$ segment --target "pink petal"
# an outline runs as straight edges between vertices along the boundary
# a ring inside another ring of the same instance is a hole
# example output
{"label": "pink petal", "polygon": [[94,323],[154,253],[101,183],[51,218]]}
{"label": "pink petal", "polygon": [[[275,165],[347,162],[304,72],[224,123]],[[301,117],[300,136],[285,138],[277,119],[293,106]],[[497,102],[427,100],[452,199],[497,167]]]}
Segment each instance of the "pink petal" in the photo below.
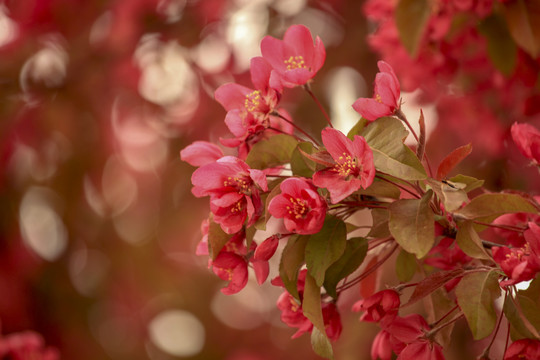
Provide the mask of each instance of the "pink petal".
{"label": "pink petal", "polygon": [[279,244],[279,239],[275,234],[266,239],[259,245],[257,247],[254,254],[254,260],[263,260],[268,261],[274,254]]}
{"label": "pink petal", "polygon": [[254,169],[249,169],[249,173],[252,180],[264,191],[268,191],[268,188],[266,176],[264,172],[260,170]]}
{"label": "pink petal", "polygon": [[295,198],[300,197],[303,188],[309,188],[310,186],[305,180],[298,178],[289,178],[287,179],[281,183],[280,188],[283,194],[286,194],[291,196]]}
{"label": "pink petal", "polygon": [[242,115],[239,110],[232,110],[227,112],[225,119],[225,123],[233,135],[237,137],[244,137],[247,133],[248,130],[243,116]]}
{"label": "pink petal", "polygon": [[260,47],[261,47],[261,53],[265,60],[267,60],[270,65],[281,74],[285,72],[286,68],[286,64],[284,62],[285,56],[284,49],[284,45],[282,41],[277,39],[270,36],[267,36],[262,39]]}
{"label": "pink petal", "polygon": [[181,160],[182,160],[194,166],[202,166],[216,161],[223,156],[223,152],[219,147],[212,143],[204,141],[195,141],[195,142],[183,149],[180,153]]}
{"label": "pink petal", "polygon": [[286,208],[291,204],[289,200],[282,194],[273,197],[268,207],[268,210],[273,217],[277,218],[281,218],[285,217],[288,213],[289,210]]}
{"label": "pink petal", "polygon": [[392,108],[397,108],[400,94],[399,93],[399,89],[396,89],[394,81],[391,75],[386,73],[378,73],[376,76],[374,90],[375,94],[379,94],[382,103]]}
{"label": "pink petal", "polygon": [[342,157],[344,154],[351,155],[352,141],[345,136],[341,131],[331,128],[326,128],[322,130],[322,140],[327,150],[335,161],[338,162],[339,157]]}
{"label": "pink petal", "polygon": [[374,99],[368,98],[359,98],[352,105],[355,111],[359,113],[363,117],[368,120],[373,121],[381,117],[390,115],[393,113],[393,109],[384,104],[380,103]]}
{"label": "pink petal", "polygon": [[268,261],[264,261],[252,260],[253,269],[254,269],[257,281],[259,285],[263,284],[266,280],[269,274],[269,265]]}
{"label": "pink petal", "polygon": [[310,30],[306,26],[302,25],[291,25],[287,30],[284,36],[283,41],[293,49],[295,55],[300,55],[304,57],[304,60],[308,66],[312,64],[314,52],[314,45],[312,36]]}
{"label": "pink petal", "polygon": [[241,109],[245,107],[245,100],[247,95],[254,91],[254,90],[238,84],[234,83],[228,83],[223,85],[222,85],[215,91],[214,96],[217,101],[228,111],[235,109]]}
{"label": "pink petal", "polygon": [[262,57],[253,57],[250,62],[250,69],[251,79],[253,84],[256,89],[266,91],[269,85],[271,76],[272,68],[268,62]]}

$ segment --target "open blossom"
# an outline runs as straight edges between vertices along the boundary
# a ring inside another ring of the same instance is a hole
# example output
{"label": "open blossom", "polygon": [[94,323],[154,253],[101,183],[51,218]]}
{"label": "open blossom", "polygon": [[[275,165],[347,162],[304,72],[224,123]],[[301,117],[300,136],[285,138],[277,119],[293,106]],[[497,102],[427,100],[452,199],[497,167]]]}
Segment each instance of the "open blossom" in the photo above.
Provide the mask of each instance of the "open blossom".
{"label": "open blossom", "polygon": [[522,154],[526,157],[532,160],[535,164],[540,165],[540,131],[533,126],[528,124],[522,123],[523,124],[514,123],[511,128],[511,132],[513,140]]}
{"label": "open blossom", "polygon": [[324,62],[326,55],[325,49],[320,38],[316,38],[314,44],[312,36],[308,28],[302,25],[292,25],[287,30],[282,41],[267,35],[261,42],[261,51],[262,55],[280,76],[282,80],[283,85],[287,87],[294,87],[298,85],[303,85],[313,78],[322,66]]}
{"label": "open blossom", "polygon": [[540,358],[540,341],[536,339],[521,339],[513,342],[508,348],[504,356],[504,360],[535,360]]}
{"label": "open blossom", "polygon": [[373,98],[360,98],[354,102],[353,107],[361,116],[370,121],[377,120],[375,119],[393,114],[398,105],[400,94],[400,84],[391,66],[383,61],[379,61],[378,65],[380,72],[376,75],[374,87],[374,94]]}
{"label": "open blossom", "polygon": [[256,89],[252,89],[235,83],[229,83],[222,85],[216,90],[214,95],[216,100],[224,107],[226,111],[237,111],[239,116],[243,118],[249,113],[261,121],[265,119],[268,115],[278,104],[282,89],[279,77],[275,74],[273,74],[271,66],[261,57],[256,57],[251,59],[251,65],[250,69],[252,81]]}
{"label": "open blossom", "polygon": [[193,193],[196,197],[210,196],[210,208],[214,216],[214,221],[219,224],[226,233],[233,234],[240,230],[247,218],[248,224],[253,224],[258,218],[262,212],[262,203],[259,190],[267,191],[266,176],[262,171],[250,168],[244,161],[234,157],[226,156],[213,163],[207,164],[196,170],[192,175]]}
{"label": "open blossom", "polygon": [[439,344],[432,342],[426,339],[420,339],[407,345],[399,355],[396,360],[407,360],[411,359],[418,360],[444,360],[442,348]]}
{"label": "open blossom", "polygon": [[288,178],[280,184],[281,193],[273,198],[270,202],[268,209],[271,215],[277,218],[283,218],[285,227],[289,231],[300,234],[314,234],[321,230],[327,210],[327,205],[325,201],[318,193],[316,189],[308,180],[301,178]]}
{"label": "open blossom", "polygon": [[335,161],[335,165],[317,172],[313,176],[313,182],[316,186],[327,188],[330,193],[332,203],[337,203],[361,188],[366,188],[370,186],[375,176],[375,169],[373,161],[373,154],[371,149],[363,137],[355,135],[352,141],[339,131],[331,128],[325,128],[322,132],[322,140],[327,150]]}

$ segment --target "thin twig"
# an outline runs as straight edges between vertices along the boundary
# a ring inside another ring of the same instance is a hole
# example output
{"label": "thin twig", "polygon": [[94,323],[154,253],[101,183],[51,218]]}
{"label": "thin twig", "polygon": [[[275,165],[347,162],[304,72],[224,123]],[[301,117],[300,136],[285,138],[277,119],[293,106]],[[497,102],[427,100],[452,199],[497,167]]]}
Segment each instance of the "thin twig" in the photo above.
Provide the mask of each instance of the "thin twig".
{"label": "thin twig", "polygon": [[323,114],[327,122],[332,129],[333,127],[330,118],[328,114],[318,99],[315,95],[311,90],[308,84],[307,84],[302,87],[305,89],[315,102]]}

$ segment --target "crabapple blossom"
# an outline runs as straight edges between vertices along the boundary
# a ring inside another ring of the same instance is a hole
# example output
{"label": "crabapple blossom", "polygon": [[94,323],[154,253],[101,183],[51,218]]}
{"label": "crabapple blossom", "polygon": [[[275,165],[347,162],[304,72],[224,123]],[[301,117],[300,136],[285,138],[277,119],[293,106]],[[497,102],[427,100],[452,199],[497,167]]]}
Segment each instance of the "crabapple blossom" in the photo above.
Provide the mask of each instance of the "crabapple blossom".
{"label": "crabapple blossom", "polygon": [[250,169],[248,165],[240,159],[230,156],[226,156],[213,163],[207,164],[197,169],[193,174],[191,179],[194,186],[192,192],[196,197],[210,196],[210,208],[214,216],[214,221],[219,224],[226,233],[233,234],[240,230],[247,218],[248,224],[253,224],[258,218],[262,211],[262,203],[259,190],[267,191],[266,175],[260,170]]}
{"label": "crabapple blossom", "polygon": [[376,293],[368,298],[360,300],[354,304],[352,310],[355,311],[366,311],[360,318],[360,321],[373,322],[378,322],[384,319],[391,320],[397,315],[400,304],[400,300],[399,295],[396,291],[388,289],[389,290],[383,290]]}
{"label": "crabapple blossom", "polygon": [[331,203],[337,203],[361,188],[367,189],[372,183],[375,176],[375,169],[373,161],[373,154],[371,149],[363,137],[355,135],[353,140],[351,140],[338,130],[330,128],[325,128],[322,132],[322,140],[327,150],[335,161],[335,165],[319,171],[313,175],[313,182],[316,186],[327,188],[330,193]]}
{"label": "crabapple blossom", "polygon": [[56,360],[60,358],[57,350],[49,347],[45,347],[44,341],[41,335],[31,331],[26,331],[26,332],[10,334],[0,339],[0,358],[4,359],[25,360]]}
{"label": "crabapple blossom", "polygon": [[514,123],[511,128],[511,132],[513,140],[522,154],[529,159],[533,160],[533,163],[540,165],[540,130],[531,125],[523,123],[522,124]]}
{"label": "crabapple blossom", "polygon": [[535,360],[540,358],[540,341],[536,339],[530,339],[526,338],[524,339],[516,340],[509,346],[504,355],[504,360]]}
{"label": "crabapple blossom", "polygon": [[271,215],[277,218],[283,218],[285,227],[289,231],[300,234],[314,234],[321,230],[326,215],[327,205],[325,201],[318,193],[316,189],[309,180],[302,178],[288,178],[280,184],[281,193],[273,198],[270,202],[268,209]]}
{"label": "crabapple blossom", "polygon": [[315,44],[309,29],[303,25],[293,25],[288,28],[282,40],[267,36],[261,41],[261,51],[262,55],[280,76],[282,80],[283,85],[287,87],[294,87],[299,85],[303,85],[313,78],[323,65],[326,55],[325,49],[320,38],[316,37]]}
{"label": "crabapple blossom", "polygon": [[383,61],[379,61],[378,65],[380,72],[376,75],[374,89],[374,94],[373,98],[359,98],[352,105],[355,111],[371,122],[381,117],[393,114],[395,110],[399,106],[398,102],[400,97],[400,84],[391,66]]}

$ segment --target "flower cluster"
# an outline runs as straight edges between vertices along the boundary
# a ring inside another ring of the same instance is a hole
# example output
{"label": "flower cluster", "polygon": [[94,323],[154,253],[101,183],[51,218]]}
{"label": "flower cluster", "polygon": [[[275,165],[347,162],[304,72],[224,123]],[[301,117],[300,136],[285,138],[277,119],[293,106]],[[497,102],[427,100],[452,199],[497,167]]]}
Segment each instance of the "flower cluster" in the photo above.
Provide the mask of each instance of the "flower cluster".
{"label": "flower cluster", "polygon": [[[198,197],[209,197],[211,215],[202,225],[203,238],[197,249],[197,255],[209,256],[209,266],[217,276],[228,282],[222,293],[234,294],[246,287],[251,267],[259,284],[266,282],[272,257],[279,257],[279,275],[270,282],[285,290],[277,301],[282,321],[297,330],[292,338],[311,332],[314,351],[325,357],[332,357],[332,341],[337,341],[342,331],[339,299],[346,290],[360,286],[363,297],[353,305],[353,311],[363,311],[360,321],[379,323],[381,330],[372,343],[372,359],[435,359],[444,359],[448,338],[439,335],[441,329],[451,329],[456,321],[466,320],[475,339],[491,336],[495,339],[503,313],[498,314],[493,304],[503,291],[512,302],[504,307],[523,306],[517,298],[530,296],[528,292],[515,293],[514,285],[534,279],[534,288],[539,287],[540,253],[539,198],[510,192],[492,193],[482,188],[482,180],[462,175],[450,177],[450,173],[471,151],[464,146],[453,151],[442,160],[435,172],[425,151],[425,130],[421,122],[420,135],[416,133],[401,108],[400,84],[392,66],[380,60],[373,98],[360,98],[350,105],[363,117],[347,134],[335,129],[324,111],[328,126],[316,137],[297,125],[278,104],[286,94],[285,89],[301,85],[321,107],[309,85],[324,63],[325,50],[320,39],[314,38],[304,25],[292,25],[281,40],[266,36],[261,43],[261,56],[251,60],[251,76],[254,89],[237,84],[225,84],[216,89],[215,96],[227,111],[225,122],[233,136],[220,139],[222,145],[236,149],[236,154],[225,156],[220,147],[199,140],[181,151],[181,159],[197,167],[192,176],[193,194]],[[538,133],[527,125],[513,125],[512,134],[523,155],[538,163]],[[383,291],[375,279],[396,251],[400,251],[395,266],[400,283]],[[526,357],[538,350],[535,340],[522,336],[508,348],[505,358]],[[400,315],[400,309],[423,299],[433,302],[435,297],[444,297],[443,305],[426,314]],[[403,143],[410,130],[419,143],[413,149]],[[511,315],[508,319],[512,326],[523,329],[523,317]],[[367,215],[372,221],[368,227],[355,226],[355,219]],[[272,235],[257,243],[254,235],[260,229]],[[414,286],[412,295],[404,305],[402,289]],[[491,348],[490,344],[483,352],[486,357]]]}

